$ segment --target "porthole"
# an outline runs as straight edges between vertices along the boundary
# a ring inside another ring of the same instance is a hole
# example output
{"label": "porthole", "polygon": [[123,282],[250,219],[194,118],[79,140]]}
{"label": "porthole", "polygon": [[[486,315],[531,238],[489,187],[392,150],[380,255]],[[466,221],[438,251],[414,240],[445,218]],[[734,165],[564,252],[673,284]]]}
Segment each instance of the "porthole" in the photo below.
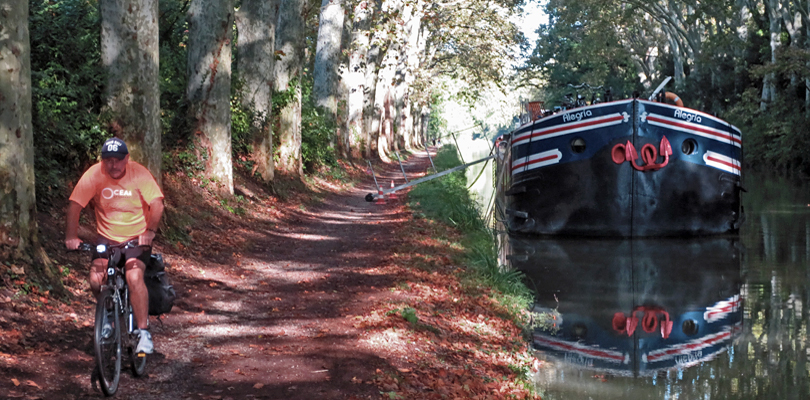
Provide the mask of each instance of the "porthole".
{"label": "porthole", "polygon": [[693,139],[690,138],[683,141],[681,148],[683,154],[688,155],[692,155],[696,153],[697,151],[697,142]]}
{"label": "porthole", "polygon": [[578,154],[584,152],[586,148],[586,144],[583,138],[576,138],[571,141],[571,149],[573,152]]}
{"label": "porthole", "polygon": [[684,321],[682,325],[682,332],[688,336],[692,336],[695,335],[698,331],[698,326],[696,321],[691,319],[687,319],[689,320]]}
{"label": "porthole", "polygon": [[586,337],[587,333],[588,330],[586,325],[582,323],[575,323],[572,328],[572,332],[573,336],[577,339],[581,339],[585,337]]}

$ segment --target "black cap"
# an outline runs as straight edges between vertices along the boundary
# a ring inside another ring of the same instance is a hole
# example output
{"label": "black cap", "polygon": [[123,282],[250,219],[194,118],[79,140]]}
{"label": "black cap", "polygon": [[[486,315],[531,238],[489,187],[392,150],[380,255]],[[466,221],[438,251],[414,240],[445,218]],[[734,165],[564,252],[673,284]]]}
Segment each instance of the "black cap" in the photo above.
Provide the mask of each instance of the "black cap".
{"label": "black cap", "polygon": [[106,140],[102,146],[101,153],[101,158],[104,159],[112,157],[121,160],[128,154],[128,150],[126,145],[121,139],[115,138],[111,138]]}

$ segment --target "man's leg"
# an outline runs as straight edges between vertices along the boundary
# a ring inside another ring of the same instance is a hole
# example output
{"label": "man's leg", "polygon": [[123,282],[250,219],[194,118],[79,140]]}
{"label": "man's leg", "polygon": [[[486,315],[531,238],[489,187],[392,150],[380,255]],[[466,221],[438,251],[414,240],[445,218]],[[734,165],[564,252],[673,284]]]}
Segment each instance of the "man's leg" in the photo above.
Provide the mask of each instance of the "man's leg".
{"label": "man's leg", "polygon": [[143,262],[136,258],[127,259],[125,266],[126,270],[126,278],[130,293],[130,300],[137,323],[139,329],[148,329],[148,304],[149,306],[148,292],[144,282],[144,276],[145,266]]}
{"label": "man's leg", "polygon": [[126,277],[129,288],[130,296],[130,300],[138,327],[139,337],[135,352],[140,353],[152,354],[154,350],[151,334],[148,329],[148,292],[143,279],[145,268],[145,264],[140,260],[136,258],[132,258],[127,260],[125,264],[126,272]]}
{"label": "man's leg", "polygon": [[99,258],[93,260],[91,264],[91,270],[89,275],[89,279],[92,292],[95,298],[98,299],[101,287],[104,283],[106,278],[106,272],[107,260],[105,259]]}

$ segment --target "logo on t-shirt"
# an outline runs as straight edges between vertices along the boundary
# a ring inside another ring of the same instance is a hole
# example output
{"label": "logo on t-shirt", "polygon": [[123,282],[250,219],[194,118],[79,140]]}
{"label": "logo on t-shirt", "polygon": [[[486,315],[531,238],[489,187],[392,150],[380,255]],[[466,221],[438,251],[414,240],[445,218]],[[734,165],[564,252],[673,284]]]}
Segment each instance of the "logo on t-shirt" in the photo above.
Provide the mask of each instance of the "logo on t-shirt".
{"label": "logo on t-shirt", "polygon": [[100,192],[103,198],[108,200],[114,197],[132,197],[132,192],[128,190],[118,189],[105,188]]}

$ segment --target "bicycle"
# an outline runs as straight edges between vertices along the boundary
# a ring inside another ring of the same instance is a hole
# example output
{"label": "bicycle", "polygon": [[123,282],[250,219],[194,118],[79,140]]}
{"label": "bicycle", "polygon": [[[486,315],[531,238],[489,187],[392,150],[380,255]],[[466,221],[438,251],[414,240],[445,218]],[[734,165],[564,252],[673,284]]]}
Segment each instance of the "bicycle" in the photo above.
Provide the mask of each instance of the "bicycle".
{"label": "bicycle", "polygon": [[[111,396],[115,394],[119,384],[122,360],[122,349],[126,348],[134,376],[139,377],[145,375],[146,363],[146,353],[134,353],[139,338],[132,308],[129,297],[129,293],[124,270],[123,249],[137,246],[137,239],[117,245],[97,245],[96,250],[99,255],[108,259],[107,270],[107,282],[102,285],[97,301],[95,317],[94,340],[96,359],[96,369],[101,389],[106,396]],[[92,251],[91,244],[82,243],[79,250]]]}

